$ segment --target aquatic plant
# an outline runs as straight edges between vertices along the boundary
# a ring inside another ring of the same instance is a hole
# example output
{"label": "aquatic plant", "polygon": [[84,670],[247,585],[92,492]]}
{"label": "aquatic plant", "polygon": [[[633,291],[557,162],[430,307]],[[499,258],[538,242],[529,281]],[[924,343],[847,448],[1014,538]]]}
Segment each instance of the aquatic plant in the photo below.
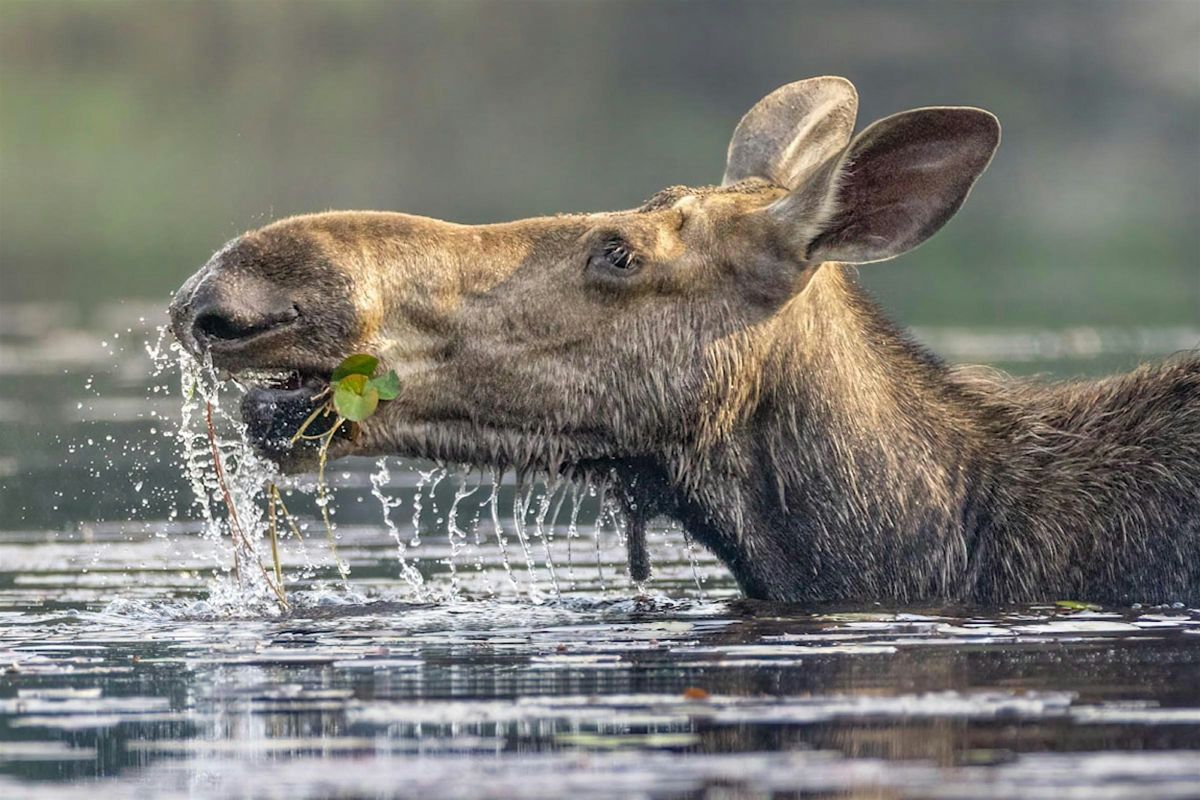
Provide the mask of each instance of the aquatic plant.
{"label": "aquatic plant", "polygon": [[[358,353],[346,357],[332,372],[328,387],[313,399],[327,398],[304,421],[290,440],[293,445],[302,440],[319,441],[317,489],[317,504],[320,510],[331,552],[342,580],[348,578],[348,568],[338,556],[328,507],[330,500],[327,481],[325,477],[328,449],[337,433],[346,424],[351,425],[350,438],[357,438],[357,424],[370,417],[377,411],[380,402],[393,400],[399,392],[399,378],[393,369],[375,377],[380,359],[368,354]],[[324,433],[310,435],[306,432],[316,419],[335,416],[333,423]],[[279,494],[272,483],[272,498]]]}
{"label": "aquatic plant", "polygon": [[[331,374],[329,385],[315,400],[322,401],[292,437],[292,443],[307,440],[318,442],[317,500],[333,559],[343,582],[349,577],[348,567],[338,555],[329,508],[331,500],[325,475],[328,449],[335,435],[347,424],[351,426],[350,436],[357,436],[356,425],[377,412],[380,402],[395,399],[399,389],[399,378],[393,370],[376,377],[379,359],[369,354],[354,354],[343,360]],[[290,513],[274,480],[266,483],[267,533],[271,548],[272,568],[270,573],[262,563],[241,521],[234,495],[227,479],[225,466],[220,450],[214,417],[214,401],[210,398],[204,398],[204,419],[217,490],[227,510],[230,535],[233,543],[233,573],[240,583],[245,563],[252,563],[284,612],[289,608],[280,556],[278,528],[281,519],[298,540],[302,539],[300,527]],[[321,434],[306,433],[315,420],[334,416],[333,423]]]}

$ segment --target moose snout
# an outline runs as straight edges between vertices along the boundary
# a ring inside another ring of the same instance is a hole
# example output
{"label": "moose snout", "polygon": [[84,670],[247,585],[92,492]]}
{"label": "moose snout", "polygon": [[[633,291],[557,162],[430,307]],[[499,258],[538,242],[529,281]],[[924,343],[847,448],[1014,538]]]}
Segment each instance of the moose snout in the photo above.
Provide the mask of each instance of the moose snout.
{"label": "moose snout", "polygon": [[288,295],[263,282],[251,280],[222,281],[219,277],[200,282],[189,292],[182,291],[170,308],[172,330],[181,343],[190,351],[197,354],[203,351],[233,351],[290,325],[300,317],[300,310]]}

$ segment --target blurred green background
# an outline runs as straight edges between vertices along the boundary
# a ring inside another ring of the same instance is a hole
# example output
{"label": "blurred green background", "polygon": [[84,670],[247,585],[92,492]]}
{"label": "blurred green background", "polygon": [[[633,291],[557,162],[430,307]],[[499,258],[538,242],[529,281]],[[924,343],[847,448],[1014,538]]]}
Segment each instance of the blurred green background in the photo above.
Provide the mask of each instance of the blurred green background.
{"label": "blurred green background", "polygon": [[268,2],[83,2],[0,0],[0,301],[69,300],[86,307],[118,297],[164,298],[214,250],[238,232],[290,213],[337,208],[391,208],[467,222],[495,221],[555,211],[628,208],[667,184],[717,182],[729,136],[741,113],[781,83],[824,73],[848,76],[861,93],[860,124],[915,105],[968,104],[992,109],[1005,126],[999,155],[958,218],[930,244],[897,262],[864,269],[864,277],[904,322],[921,325],[1191,325],[1200,319],[1200,1],[1013,0],[1009,2]]}

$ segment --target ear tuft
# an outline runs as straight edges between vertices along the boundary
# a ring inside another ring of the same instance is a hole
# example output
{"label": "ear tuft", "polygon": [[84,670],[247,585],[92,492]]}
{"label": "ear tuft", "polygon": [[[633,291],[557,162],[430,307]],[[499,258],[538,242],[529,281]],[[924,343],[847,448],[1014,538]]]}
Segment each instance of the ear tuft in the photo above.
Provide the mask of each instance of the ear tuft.
{"label": "ear tuft", "polygon": [[785,188],[796,188],[804,184],[814,171],[845,148],[853,131],[857,113],[857,94],[850,81],[839,77],[818,77],[788,84],[775,90],[756,104],[739,122],[729,146],[726,169],[722,183],[727,185],[750,178],[762,178]]}

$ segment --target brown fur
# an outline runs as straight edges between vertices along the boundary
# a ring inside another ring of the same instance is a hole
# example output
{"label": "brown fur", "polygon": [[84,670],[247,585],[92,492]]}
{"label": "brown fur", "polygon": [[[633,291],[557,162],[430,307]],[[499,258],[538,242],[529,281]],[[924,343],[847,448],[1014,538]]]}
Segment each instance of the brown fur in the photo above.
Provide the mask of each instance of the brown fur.
{"label": "brown fur", "polygon": [[[999,139],[993,117],[973,109],[928,109],[886,119],[850,143],[855,97],[845,81],[818,79],[788,86],[739,125],[725,187],[665,189],[637,211],[544,218],[468,227],[402,214],[346,211],[292,218],[249,233],[222,251],[181,291],[172,313],[179,338],[229,368],[278,367],[325,375],[340,355],[373,352],[402,375],[401,395],[364,424],[359,439],[338,442],[334,455],[393,453],[554,474],[588,472],[610,477],[631,524],[633,570],[645,572],[644,522],[657,515],[672,516],[728,565],[747,595],[780,600],[912,601],[938,599],[1002,602],[1071,598],[1116,602],[1200,601],[1200,353],[1102,381],[1046,384],[947,366],[896,329],[858,287],[844,261],[890,258],[931,236],[961,204]],[[248,314],[236,286],[273,287],[273,304],[298,308],[298,321],[239,341],[209,342],[195,329],[199,305],[237,321]],[[252,432],[276,428],[283,395],[264,388],[246,413]],[[613,269],[609,253],[633,253],[635,269]],[[807,158],[795,131],[822,138]]]}

